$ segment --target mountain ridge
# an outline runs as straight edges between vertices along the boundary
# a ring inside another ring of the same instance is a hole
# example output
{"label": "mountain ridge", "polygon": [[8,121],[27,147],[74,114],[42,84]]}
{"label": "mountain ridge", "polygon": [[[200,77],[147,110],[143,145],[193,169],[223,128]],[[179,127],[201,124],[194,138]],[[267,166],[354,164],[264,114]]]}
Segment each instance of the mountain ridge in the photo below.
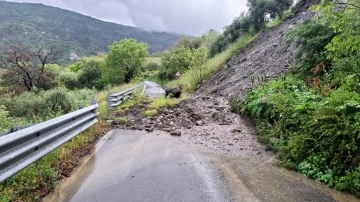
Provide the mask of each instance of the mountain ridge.
{"label": "mountain ridge", "polygon": [[150,53],[163,51],[171,47],[175,41],[179,39],[182,35],[171,33],[150,31],[146,31],[140,28],[105,21],[81,14],[76,12],[39,3],[21,3],[0,1],[0,51],[11,45],[20,44],[25,46],[36,47],[42,44],[52,44],[57,46],[64,51],[64,55],[61,59],[61,63],[68,63],[75,59],[85,56],[93,55],[107,51],[108,46],[114,42],[126,38],[133,38],[139,41],[148,43]]}

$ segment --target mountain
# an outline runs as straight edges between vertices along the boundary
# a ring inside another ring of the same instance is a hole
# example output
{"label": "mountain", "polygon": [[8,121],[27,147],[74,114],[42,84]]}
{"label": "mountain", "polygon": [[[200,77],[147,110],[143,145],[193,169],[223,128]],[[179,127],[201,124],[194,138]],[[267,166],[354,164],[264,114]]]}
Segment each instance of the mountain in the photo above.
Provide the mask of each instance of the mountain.
{"label": "mountain", "polygon": [[161,32],[150,32],[137,28],[103,21],[74,12],[54,7],[41,4],[27,3],[20,3],[0,1],[0,51],[11,45],[20,44],[24,46],[34,47],[38,47],[42,44],[53,44],[60,48],[64,53],[60,62],[67,63],[80,57],[85,56],[94,55],[98,53],[107,51],[109,45],[124,38],[133,38],[139,41],[148,43],[150,53],[166,50],[173,45],[176,40],[181,36],[176,34]]}

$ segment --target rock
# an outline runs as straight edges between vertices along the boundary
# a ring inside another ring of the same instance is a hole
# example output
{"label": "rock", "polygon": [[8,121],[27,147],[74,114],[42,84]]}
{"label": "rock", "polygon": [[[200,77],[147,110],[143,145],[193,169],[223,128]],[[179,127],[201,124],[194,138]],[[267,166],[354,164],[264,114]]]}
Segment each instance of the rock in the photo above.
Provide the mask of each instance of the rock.
{"label": "rock", "polygon": [[136,130],[136,127],[135,126],[131,126],[130,129],[132,130]]}
{"label": "rock", "polygon": [[196,124],[196,126],[200,126],[204,125],[203,121],[197,121]]}
{"label": "rock", "polygon": [[108,120],[106,121],[109,125],[114,124],[115,124],[115,121],[113,120]]}
{"label": "rock", "polygon": [[172,130],[170,133],[170,135],[175,136],[181,136],[181,131],[177,130]]}
{"label": "rock", "polygon": [[170,132],[170,129],[168,128],[163,128],[163,131]]}
{"label": "rock", "polygon": [[231,125],[232,123],[232,121],[227,119],[223,119],[219,121],[219,125]]}
{"label": "rock", "polygon": [[174,126],[175,124],[172,120],[169,124],[170,126]]}
{"label": "rock", "polygon": [[154,127],[151,125],[145,125],[145,127],[144,125],[145,129]]}
{"label": "rock", "polygon": [[234,133],[241,133],[242,132],[241,129],[237,128],[234,129],[229,132]]}
{"label": "rock", "polygon": [[150,128],[145,128],[145,131],[151,132],[155,129],[152,127]]}

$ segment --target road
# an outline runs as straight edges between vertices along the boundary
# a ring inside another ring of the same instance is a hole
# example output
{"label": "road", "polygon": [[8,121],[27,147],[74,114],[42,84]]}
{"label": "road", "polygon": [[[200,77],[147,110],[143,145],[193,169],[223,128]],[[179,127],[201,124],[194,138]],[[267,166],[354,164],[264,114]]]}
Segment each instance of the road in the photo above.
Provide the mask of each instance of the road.
{"label": "road", "polygon": [[193,201],[197,202],[206,201],[231,201],[231,196],[224,182],[220,180],[221,176],[216,168],[212,165],[211,160],[200,152],[187,147],[168,135],[160,132],[148,133],[137,131],[115,131],[113,135],[109,138],[97,153],[87,162],[83,168],[72,177],[70,182],[59,191],[54,196],[48,197],[47,201],[85,201],[89,202],[96,201],[127,201],[131,202],[146,201],[163,202],[174,201]]}
{"label": "road", "polygon": [[144,81],[145,86],[144,91],[143,93],[149,97],[161,97],[165,96],[165,92],[163,88],[158,84],[154,82],[148,81]]}
{"label": "road", "polygon": [[212,201],[216,202],[239,201],[292,201],[296,202],[305,201],[351,201],[342,194],[330,191],[322,186],[299,175],[273,166],[267,162],[255,166],[248,159],[210,154],[182,142],[176,137],[172,137],[168,134],[156,131],[151,133],[139,131],[114,130],[103,145],[85,165],[57,188],[56,192],[48,196],[44,201],[65,201],[78,202],[113,201],[136,202],[140,201],[153,202],[175,202],[179,201],[190,202]]}

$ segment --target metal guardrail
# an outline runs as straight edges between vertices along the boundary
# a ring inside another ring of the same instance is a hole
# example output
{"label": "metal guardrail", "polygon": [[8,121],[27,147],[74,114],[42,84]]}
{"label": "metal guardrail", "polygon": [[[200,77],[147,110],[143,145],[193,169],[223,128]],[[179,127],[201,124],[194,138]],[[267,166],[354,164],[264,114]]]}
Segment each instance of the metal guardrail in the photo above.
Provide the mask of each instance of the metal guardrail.
{"label": "metal guardrail", "polygon": [[144,87],[144,82],[141,83],[135,87],[128,89],[118,93],[109,93],[108,96],[107,100],[108,108],[109,111],[113,109],[118,106],[124,101],[132,94],[135,92],[137,92],[143,85]]}
{"label": "metal guardrail", "polygon": [[59,117],[45,122],[34,125],[18,131],[0,136],[0,183],[33,163],[82,132],[89,128],[98,122],[97,117],[97,112],[98,104],[93,104],[93,105]]}

